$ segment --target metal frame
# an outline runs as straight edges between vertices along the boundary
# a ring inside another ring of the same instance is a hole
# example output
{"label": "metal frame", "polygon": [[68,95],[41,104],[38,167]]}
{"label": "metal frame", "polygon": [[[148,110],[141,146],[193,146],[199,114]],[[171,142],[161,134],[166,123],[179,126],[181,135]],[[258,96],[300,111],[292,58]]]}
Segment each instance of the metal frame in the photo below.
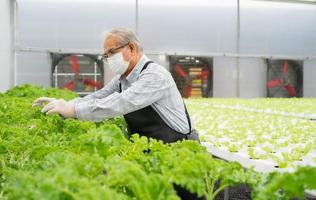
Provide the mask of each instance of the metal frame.
{"label": "metal frame", "polygon": [[[236,51],[238,55],[240,52],[240,0],[237,0],[237,34],[236,47]],[[236,68],[237,68],[236,72],[237,70],[236,85],[236,94],[237,92],[236,96],[239,97],[240,97],[240,68],[239,57],[237,57]]]}
{"label": "metal frame", "polygon": [[139,31],[139,18],[138,20],[139,16],[139,1],[137,0],[135,0],[135,34],[138,35]]}
{"label": "metal frame", "polygon": [[[149,50],[144,52],[147,54],[158,55],[188,55],[193,56],[210,57],[229,57],[250,58],[254,58],[275,59],[280,59],[301,60],[305,60],[316,59],[316,56],[312,55],[301,55],[297,56],[289,55],[283,55],[255,54],[248,54],[228,53],[224,52],[220,53],[216,52],[207,52],[185,51],[176,51],[178,52],[170,51],[151,51]],[[101,50],[91,49],[66,49],[50,48],[28,47],[18,47],[17,50],[19,52],[29,52],[50,53],[59,53],[80,54],[97,54],[102,55],[103,52]]]}
{"label": "metal frame", "polygon": [[13,23],[11,27],[11,31],[13,36],[11,40],[13,49],[12,55],[13,54],[12,66],[13,70],[12,71],[12,75],[11,75],[13,79],[13,86],[16,86],[17,84],[17,52],[18,38],[18,32],[19,34],[18,27],[18,5],[17,0],[13,0],[11,3],[12,8],[11,8],[13,13],[11,13],[11,17],[13,21]]}

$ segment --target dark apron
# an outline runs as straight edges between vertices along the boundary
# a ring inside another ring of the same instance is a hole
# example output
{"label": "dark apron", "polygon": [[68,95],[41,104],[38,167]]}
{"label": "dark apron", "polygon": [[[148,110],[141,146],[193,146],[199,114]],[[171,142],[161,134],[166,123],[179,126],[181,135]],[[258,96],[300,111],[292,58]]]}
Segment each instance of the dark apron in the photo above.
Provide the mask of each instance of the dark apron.
{"label": "dark apron", "polygon": [[[158,139],[156,140],[161,140],[165,143],[170,143],[175,142],[181,140],[195,140],[199,141],[198,135],[196,134],[195,130],[191,130],[191,122],[185,105],[184,104],[186,116],[188,121],[189,127],[190,132],[186,134],[180,133],[176,131],[171,128],[166,124],[155,110],[150,105],[146,107],[124,115],[126,121],[129,129],[132,134],[137,132],[141,136],[145,136],[151,138]],[[147,61],[143,67],[140,73],[146,69],[150,63],[153,63],[153,61]],[[122,93],[122,87],[120,82],[119,87]]]}

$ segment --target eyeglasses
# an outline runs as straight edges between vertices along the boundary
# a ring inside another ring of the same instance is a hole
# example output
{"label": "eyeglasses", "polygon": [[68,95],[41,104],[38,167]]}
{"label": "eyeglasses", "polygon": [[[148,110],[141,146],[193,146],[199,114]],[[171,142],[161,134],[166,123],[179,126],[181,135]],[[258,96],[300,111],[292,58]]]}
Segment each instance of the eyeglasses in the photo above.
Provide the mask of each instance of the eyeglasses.
{"label": "eyeglasses", "polygon": [[126,43],[126,44],[120,46],[109,50],[108,53],[103,54],[102,58],[104,62],[107,62],[107,59],[117,53],[118,53],[118,50],[122,48],[123,48],[129,44],[130,43]]}

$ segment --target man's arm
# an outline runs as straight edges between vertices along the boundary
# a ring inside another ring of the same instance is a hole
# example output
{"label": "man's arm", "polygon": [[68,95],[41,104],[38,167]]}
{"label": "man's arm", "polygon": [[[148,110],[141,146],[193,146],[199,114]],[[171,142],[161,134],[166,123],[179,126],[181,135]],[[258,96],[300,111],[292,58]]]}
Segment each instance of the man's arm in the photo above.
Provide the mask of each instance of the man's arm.
{"label": "man's arm", "polygon": [[76,104],[91,100],[96,99],[101,99],[106,97],[115,92],[118,92],[119,90],[119,76],[116,76],[107,84],[101,89],[86,96],[81,98],[76,98],[70,101],[72,103]]}
{"label": "man's arm", "polygon": [[118,116],[126,114],[140,109],[152,104],[160,99],[165,95],[165,91],[172,86],[172,82],[165,75],[158,72],[150,71],[145,70],[140,76],[139,79],[135,82],[126,90],[120,93],[116,92],[104,98],[90,99],[86,101],[79,103],[75,105],[76,117],[79,119],[83,120],[100,121],[104,119]]}

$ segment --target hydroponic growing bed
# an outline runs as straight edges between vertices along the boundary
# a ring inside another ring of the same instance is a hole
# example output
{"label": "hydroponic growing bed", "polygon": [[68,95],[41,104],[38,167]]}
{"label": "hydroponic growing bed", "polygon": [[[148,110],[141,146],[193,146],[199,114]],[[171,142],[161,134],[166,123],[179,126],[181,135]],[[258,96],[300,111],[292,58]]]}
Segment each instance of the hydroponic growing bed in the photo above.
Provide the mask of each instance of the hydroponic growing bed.
{"label": "hydroponic growing bed", "polygon": [[[285,110],[291,114],[296,113],[302,116],[302,114],[307,108],[310,116],[313,110],[312,101],[316,106],[316,100],[312,99],[302,99],[301,101],[297,99],[262,99],[248,100],[236,99],[232,100],[214,99],[196,99],[187,101],[188,107],[191,113],[193,119],[204,143],[210,150],[218,155],[222,155],[229,160],[237,160],[249,166],[253,164],[260,170],[276,170],[277,167],[279,171],[289,170],[293,171],[296,166],[302,166],[307,165],[312,166],[316,166],[316,122],[310,119],[293,116],[289,116],[279,115]],[[260,103],[264,104],[262,108],[258,107]],[[278,112],[270,109],[277,108]],[[259,110],[262,112],[254,112],[254,110]],[[261,168],[259,166],[266,166]]]}
{"label": "hydroponic growing bed", "polygon": [[[286,199],[292,197],[304,197],[306,189],[316,189],[316,168],[311,165],[302,167],[296,166],[294,161],[286,161],[286,167],[291,166],[293,170],[286,172],[257,172],[251,168],[247,170],[238,162],[227,162],[213,157],[206,148],[194,141],[185,141],[167,145],[155,140],[148,140],[135,134],[130,137],[123,118],[107,120],[101,123],[84,122],[73,119],[63,119],[56,115],[47,116],[42,114],[39,109],[31,107],[32,100],[40,96],[61,97],[67,99],[73,99],[76,95],[67,91],[24,85],[12,89],[5,93],[0,94],[0,199],[138,199],[142,200],[159,199],[179,199],[173,185],[179,185],[192,192],[210,199],[215,199],[218,194],[226,188],[242,184],[251,188],[252,199]],[[203,140],[216,147],[224,147],[234,152],[242,151],[244,147],[232,146],[225,140],[221,141],[219,135],[212,135],[211,129],[216,134],[220,134],[216,130],[220,125],[224,131],[228,124],[216,125],[206,118],[216,113],[197,113],[200,103],[189,101],[188,103],[197,128],[203,133]],[[294,122],[303,126],[305,131],[311,131],[310,124],[298,120]],[[310,140],[312,145],[306,149],[307,154],[314,149],[315,140]],[[253,147],[255,156],[263,156],[256,153],[257,142]],[[312,133],[307,133],[298,138],[310,137]],[[231,114],[227,110],[226,119],[237,114]],[[216,143],[212,143],[212,137],[217,137]],[[303,144],[303,139],[299,139],[297,145]],[[219,107],[216,116],[221,116]],[[223,136],[233,133],[222,132]],[[199,120],[199,115],[206,120]],[[207,105],[208,101],[202,100]]]}

